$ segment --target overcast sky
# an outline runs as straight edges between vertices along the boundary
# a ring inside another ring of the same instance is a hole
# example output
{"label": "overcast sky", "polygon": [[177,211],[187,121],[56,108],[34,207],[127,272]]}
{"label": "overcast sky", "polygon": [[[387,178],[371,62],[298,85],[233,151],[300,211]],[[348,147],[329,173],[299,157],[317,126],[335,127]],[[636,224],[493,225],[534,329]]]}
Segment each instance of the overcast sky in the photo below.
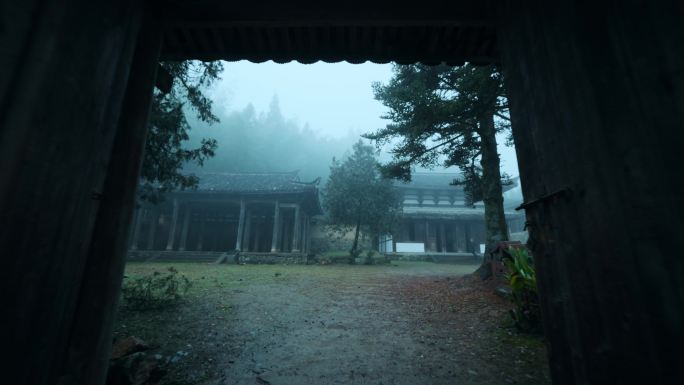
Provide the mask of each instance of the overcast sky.
{"label": "overcast sky", "polygon": [[[351,131],[359,134],[384,127],[387,122],[379,117],[385,113],[384,105],[374,99],[371,84],[376,81],[386,83],[391,77],[391,65],[367,63],[362,64],[336,63],[331,64],[322,62],[307,65],[294,62],[283,64],[268,62],[256,64],[246,61],[225,62],[222,78],[215,86],[212,93],[216,108],[228,111],[241,110],[251,103],[258,112],[267,111],[273,97],[277,95],[283,115],[289,119],[294,119],[302,125],[308,123],[311,129],[323,136],[340,137]],[[499,144],[499,150],[502,160],[502,170],[512,176],[518,175],[514,150]],[[503,137],[498,142],[503,143]]]}

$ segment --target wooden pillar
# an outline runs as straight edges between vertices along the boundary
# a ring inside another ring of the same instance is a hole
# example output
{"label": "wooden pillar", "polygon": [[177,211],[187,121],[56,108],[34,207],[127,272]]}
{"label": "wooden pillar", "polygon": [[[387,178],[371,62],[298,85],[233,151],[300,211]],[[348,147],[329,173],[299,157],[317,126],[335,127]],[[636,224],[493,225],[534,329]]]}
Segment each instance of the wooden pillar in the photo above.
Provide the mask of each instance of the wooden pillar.
{"label": "wooden pillar", "polygon": [[306,218],[306,230],[305,249],[307,253],[311,253],[311,217],[307,215]]}
{"label": "wooden pillar", "polygon": [[246,205],[245,200],[241,198],[240,205],[240,209],[239,214],[238,225],[235,250],[240,252],[242,248],[242,240],[244,232],[244,228]]}
{"label": "wooden pillar", "polygon": [[463,223],[465,242],[465,248],[466,252],[473,252],[474,250],[472,246],[471,237],[471,235],[470,222],[465,222]]}
{"label": "wooden pillar", "polygon": [[302,216],[301,231],[301,249],[302,253],[308,253],[306,242],[308,234],[308,215],[302,213],[301,218]]}
{"label": "wooden pillar", "polygon": [[303,213],[302,215],[301,222],[302,220],[301,226],[302,230],[301,237],[301,248],[304,253],[309,252],[306,248],[306,240],[308,229],[308,215],[307,215]]}
{"label": "wooden pillar", "polygon": [[145,134],[146,120],[158,61],[160,34],[146,34],[140,31],[144,2],[104,0],[94,5],[91,1],[76,0],[68,2],[16,2],[2,8],[0,43],[0,134],[0,249],[4,256],[22,256],[3,260],[3,346],[12,353],[4,359],[7,383],[31,385],[44,384],[104,384],[111,346],[111,329],[123,273],[126,249],[134,208],[134,198]]}
{"label": "wooden pillar", "polygon": [[280,241],[280,245],[279,250],[286,252],[291,252],[291,244],[292,238],[286,235],[291,234],[292,223],[290,221],[286,221],[286,216],[281,214],[281,222],[280,226],[281,228]]}
{"label": "wooden pillar", "polygon": [[187,238],[189,229],[189,225],[192,213],[190,203],[188,202],[184,205],[186,206],[184,212],[183,222],[181,231],[181,235],[179,247],[179,251],[185,251],[186,249]]}
{"label": "wooden pillar", "polygon": [[261,239],[262,233],[264,230],[264,225],[263,220],[261,216],[259,216],[259,218],[255,223],[255,227],[256,229],[254,237],[254,251],[258,252],[264,250],[261,245],[262,240]]}
{"label": "wooden pillar", "polygon": [[205,227],[206,227],[207,214],[205,212],[201,212],[200,215],[200,219],[198,235],[197,250],[202,252],[203,248]]}
{"label": "wooden pillar", "polygon": [[[80,289],[90,294],[81,296],[78,305],[77,322],[72,330],[73,342],[67,355],[68,374],[64,375],[61,383],[104,383],[111,349],[113,323],[118,302],[125,263],[125,236],[136,200],[135,196],[143,158],[148,122],[162,39],[161,28],[152,15],[143,17],[143,26],[139,33],[127,83],[125,98],[120,117],[103,188],[103,199],[96,218],[88,260]],[[108,13],[107,18],[113,17]]]}
{"label": "wooden pillar", "polygon": [[440,221],[439,227],[440,241],[440,246],[441,250],[439,250],[443,253],[446,253],[447,249],[445,225],[444,221]]}
{"label": "wooden pillar", "polygon": [[148,234],[147,245],[146,250],[153,250],[154,246],[154,240],[158,223],[159,217],[159,211],[156,207],[151,209],[150,216],[150,225]]}
{"label": "wooden pillar", "polygon": [[684,33],[681,2],[622,2],[619,6],[606,2],[570,1],[549,2],[539,1],[501,1],[499,42],[510,99],[513,130],[525,202],[537,202],[526,206],[530,246],[536,260],[538,285],[552,377],[554,384],[645,383],[667,383],[684,376],[680,353],[684,342],[684,261],[681,242],[684,237],[684,186],[681,175],[684,111]]}
{"label": "wooden pillar", "polygon": [[454,252],[458,252],[461,247],[459,240],[461,236],[457,223],[452,223],[450,232],[452,237],[452,248]]}
{"label": "wooden pillar", "polygon": [[425,219],[424,222],[424,230],[425,248],[425,252],[431,251],[430,247],[429,230],[429,223],[428,219]]}
{"label": "wooden pillar", "polygon": [[279,202],[277,199],[274,206],[273,229],[272,237],[271,252],[277,252],[280,250],[278,240],[279,242],[280,228],[280,211]]}
{"label": "wooden pillar", "polygon": [[173,208],[172,219],[170,225],[169,234],[167,242],[166,250],[173,250],[177,223],[178,218],[179,206],[178,200],[174,198],[173,203]]}
{"label": "wooden pillar", "polygon": [[294,211],[293,222],[293,227],[292,248],[292,252],[300,252],[300,232],[301,222],[300,205],[296,204]]}
{"label": "wooden pillar", "polygon": [[141,207],[135,210],[134,218],[133,220],[134,222],[132,238],[130,249],[134,251],[138,249],[139,235],[142,219],[143,213],[145,209]]}
{"label": "wooden pillar", "polygon": [[243,251],[249,251],[250,249],[250,243],[252,223],[252,210],[248,209],[247,209],[246,213],[245,226],[242,248]]}

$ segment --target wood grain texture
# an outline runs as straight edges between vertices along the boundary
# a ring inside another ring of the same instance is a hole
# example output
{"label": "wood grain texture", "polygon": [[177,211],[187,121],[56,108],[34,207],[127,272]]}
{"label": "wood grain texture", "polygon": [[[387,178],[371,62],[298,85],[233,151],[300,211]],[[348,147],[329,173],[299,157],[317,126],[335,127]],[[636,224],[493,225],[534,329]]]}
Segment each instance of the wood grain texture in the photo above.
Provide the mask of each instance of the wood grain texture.
{"label": "wood grain texture", "polygon": [[84,301],[100,301],[106,293],[89,292],[89,266],[93,262],[90,252],[99,214],[103,206],[103,189],[115,142],[118,121],[143,8],[133,1],[110,1],[98,2],[57,0],[39,2],[17,2],[3,11],[2,52],[11,52],[15,59],[1,55],[0,70],[9,80],[0,83],[0,240],[4,265],[0,277],[2,282],[3,310],[2,331],[7,351],[11,353],[4,363],[7,368],[5,382],[26,384],[56,384],[71,363],[70,371],[83,374],[91,369],[92,360],[104,357],[91,357],[74,364],[74,348],[81,343],[96,344],[102,341],[86,341],[83,336],[103,330],[94,318],[83,327],[82,308]]}
{"label": "wood grain texture", "polygon": [[684,99],[684,33],[679,22],[684,14],[681,3],[632,1],[612,4],[580,1],[576,2],[507,1],[501,10],[499,39],[510,97],[514,135],[525,201],[530,201],[567,187],[572,194],[560,195],[527,208],[531,244],[539,269],[538,279],[554,384],[667,382],[668,378],[682,377],[682,366],[672,353],[684,345],[684,261],[680,252],[684,231],[684,198],[678,149],[684,138]]}

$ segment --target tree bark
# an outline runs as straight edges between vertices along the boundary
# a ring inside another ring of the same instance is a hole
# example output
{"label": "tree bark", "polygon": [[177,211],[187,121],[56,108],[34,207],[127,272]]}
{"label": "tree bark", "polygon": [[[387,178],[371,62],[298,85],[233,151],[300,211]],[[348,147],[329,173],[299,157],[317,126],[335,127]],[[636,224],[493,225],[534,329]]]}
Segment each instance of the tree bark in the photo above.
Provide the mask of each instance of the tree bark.
{"label": "tree bark", "polygon": [[497,243],[508,240],[508,232],[503,203],[499,155],[497,150],[496,133],[493,113],[489,113],[480,117],[478,132],[481,142],[481,148],[482,186],[483,200],[485,212],[486,245],[484,258],[478,272],[483,279],[489,278],[492,274],[490,263],[492,259],[490,253]]}
{"label": "tree bark", "polygon": [[357,257],[358,253],[357,249],[358,247],[358,241],[360,230],[360,228],[361,222],[359,218],[356,225],[354,241],[352,247],[350,251],[350,262],[351,264],[355,263],[355,258]]}

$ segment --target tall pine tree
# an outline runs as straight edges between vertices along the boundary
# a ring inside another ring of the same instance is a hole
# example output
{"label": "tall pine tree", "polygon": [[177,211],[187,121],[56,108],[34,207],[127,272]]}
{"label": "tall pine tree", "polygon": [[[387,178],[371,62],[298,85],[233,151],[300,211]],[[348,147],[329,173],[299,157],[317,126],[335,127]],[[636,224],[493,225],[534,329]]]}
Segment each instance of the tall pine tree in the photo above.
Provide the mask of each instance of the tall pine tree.
{"label": "tall pine tree", "polygon": [[374,83],[375,98],[389,108],[389,112],[383,117],[392,121],[386,127],[364,136],[375,141],[379,145],[384,145],[398,139],[391,151],[393,160],[381,167],[385,175],[406,180],[411,179],[411,166],[416,165],[430,167],[440,164],[446,167],[457,166],[462,170],[463,177],[455,183],[464,185],[468,205],[483,199],[485,208],[486,242],[489,250],[493,244],[509,239],[504,213],[502,191],[502,178],[497,150],[496,134],[508,128],[508,110],[501,73],[493,66],[475,66],[467,64],[459,67],[416,65],[394,65],[394,77],[386,84]]}

